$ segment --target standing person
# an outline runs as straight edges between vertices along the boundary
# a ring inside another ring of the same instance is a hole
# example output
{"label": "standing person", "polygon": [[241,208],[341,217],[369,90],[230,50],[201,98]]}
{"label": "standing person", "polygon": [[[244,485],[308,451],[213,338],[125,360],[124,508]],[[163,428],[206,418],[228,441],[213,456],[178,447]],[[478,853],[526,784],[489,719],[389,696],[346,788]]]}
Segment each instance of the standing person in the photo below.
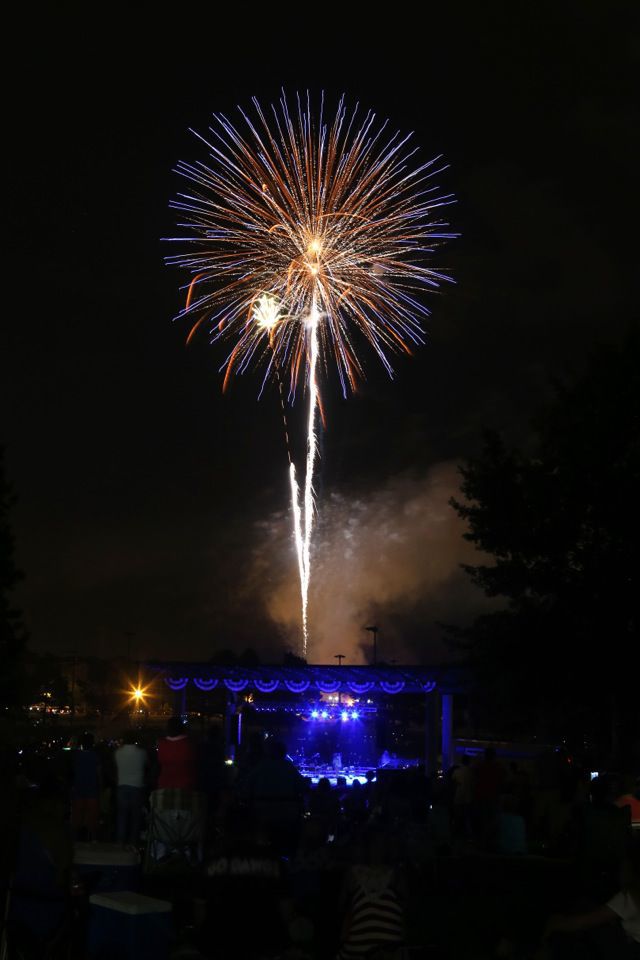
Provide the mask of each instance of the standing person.
{"label": "standing person", "polygon": [[620,864],[624,859],[632,835],[629,811],[616,807],[609,795],[609,784],[606,777],[598,776],[590,783],[591,801],[575,813],[575,838],[578,869],[584,890],[599,900],[606,900],[617,888]]}
{"label": "standing person", "polygon": [[202,858],[206,813],[204,795],[197,790],[197,760],[196,749],[179,716],[168,720],[166,736],[158,741],[157,756],[159,770],[156,789],[150,794],[150,819],[148,835],[153,841],[147,844],[147,856],[156,859],[172,852],[187,859],[191,863]]}
{"label": "standing person", "polygon": [[484,757],[475,769],[475,800],[477,809],[481,842],[486,850],[495,850],[497,846],[498,824],[500,809],[500,796],[504,780],[504,774],[503,769],[496,759],[496,754],[494,748],[486,747]]}
{"label": "standing person", "polygon": [[167,722],[167,735],[158,742],[158,756],[159,772],[157,785],[158,789],[172,789],[195,790],[197,779],[196,754],[195,749],[180,718],[173,717]]}
{"label": "standing person", "polygon": [[136,844],[139,838],[142,809],[144,797],[145,775],[148,760],[146,751],[136,744],[136,736],[134,731],[126,731],[123,736],[123,745],[115,751],[115,761],[117,772],[117,839],[120,844]]}
{"label": "standing person", "polygon": [[453,803],[454,809],[454,822],[456,833],[463,836],[466,840],[470,840],[472,836],[471,823],[471,808],[473,797],[473,776],[470,765],[470,758],[466,754],[462,757],[460,765],[453,770],[451,779],[454,787]]}
{"label": "standing person", "polygon": [[640,825],[640,776],[633,781],[630,778],[624,781],[622,792],[617,797],[614,801],[615,805],[621,809],[629,806],[629,811],[631,823]]}
{"label": "standing person", "polygon": [[292,854],[297,846],[298,830],[302,812],[302,800],[306,782],[287,755],[285,744],[275,740],[270,740],[267,745],[266,755],[254,769],[246,784],[246,791],[259,821],[265,828],[279,853]]}
{"label": "standing person", "polygon": [[72,761],[72,822],[75,839],[85,838],[89,841],[96,841],[99,819],[99,802],[101,783],[99,758],[94,748],[94,735],[86,731],[80,739],[79,749],[74,751]]}

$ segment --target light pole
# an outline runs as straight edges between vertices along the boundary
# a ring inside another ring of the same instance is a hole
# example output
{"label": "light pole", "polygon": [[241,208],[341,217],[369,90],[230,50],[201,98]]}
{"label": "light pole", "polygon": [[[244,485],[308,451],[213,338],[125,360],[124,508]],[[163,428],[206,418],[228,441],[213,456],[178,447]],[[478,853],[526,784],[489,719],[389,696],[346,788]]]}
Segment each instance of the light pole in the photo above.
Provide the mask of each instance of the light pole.
{"label": "light pole", "polygon": [[76,678],[77,655],[77,651],[73,651],[72,658],[71,696],[71,726],[74,727],[75,723],[75,700]]}
{"label": "light pole", "polygon": [[[70,725],[72,730],[74,729],[76,713],[76,691],[77,669],[78,654],[77,650],[72,650],[67,654],[60,658],[60,663],[71,663],[70,689],[68,689],[70,696],[70,710],[71,716]],[[66,675],[63,675],[66,683]]]}
{"label": "light pole", "polygon": [[363,628],[368,632],[372,633],[373,637],[373,666],[377,665],[377,644],[378,626],[370,626]]}
{"label": "light pole", "polygon": [[[347,656],[341,654],[338,654],[333,657],[338,660],[338,666],[342,667],[342,662]],[[338,694],[338,705],[341,706],[341,689],[339,689]]]}
{"label": "light pole", "polygon": [[131,663],[131,658],[132,640],[136,634],[130,631],[125,631],[123,634],[126,640],[126,650],[127,670],[129,670]]}

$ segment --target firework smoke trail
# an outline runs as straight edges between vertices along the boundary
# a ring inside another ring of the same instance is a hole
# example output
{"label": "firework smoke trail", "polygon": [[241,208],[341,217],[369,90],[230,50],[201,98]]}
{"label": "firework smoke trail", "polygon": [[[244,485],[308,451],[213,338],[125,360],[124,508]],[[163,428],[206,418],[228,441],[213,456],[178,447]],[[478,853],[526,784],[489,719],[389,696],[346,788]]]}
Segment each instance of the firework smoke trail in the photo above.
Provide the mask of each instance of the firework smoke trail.
{"label": "firework smoke trail", "polygon": [[300,582],[302,630],[303,634],[303,657],[307,654],[309,636],[308,625],[308,593],[311,577],[311,541],[315,506],[313,481],[318,445],[316,430],[316,412],[319,400],[316,372],[319,351],[318,332],[319,315],[315,293],[307,322],[309,346],[309,407],[306,445],[307,449],[303,506],[301,507],[299,486],[289,444],[287,423],[282,386],[282,382],[276,360],[274,360],[283,415],[288,458],[292,509],[294,524],[294,535]]}
{"label": "firework smoke trail", "polygon": [[282,381],[276,365],[276,371],[282,412],[286,446],[289,465],[289,475],[293,518],[294,536],[300,583],[302,610],[303,642],[303,651],[305,656],[308,644],[308,631],[306,611],[307,607],[307,593],[304,582],[308,582],[305,573],[304,557],[305,553],[304,540],[302,529],[302,513],[300,505],[300,493],[296,475],[295,465],[292,458],[282,386]]}
{"label": "firework smoke trail", "polygon": [[306,595],[304,587],[305,579],[304,554],[304,540],[302,530],[302,516],[300,504],[300,493],[296,475],[295,465],[292,458],[288,432],[287,418],[283,392],[282,381],[276,361],[275,367],[282,413],[286,447],[289,465],[289,474],[294,532],[294,540],[296,548],[301,593],[303,636],[303,649],[306,656],[308,641],[308,633],[306,613]]}
{"label": "firework smoke trail", "polygon": [[304,494],[304,534],[302,544],[302,561],[299,565],[302,572],[301,583],[303,640],[303,655],[306,656],[308,643],[308,595],[311,573],[311,542],[314,511],[313,484],[318,444],[316,432],[316,414],[318,403],[318,392],[316,372],[319,348],[318,333],[319,315],[316,296],[314,292],[308,324],[310,345],[309,356],[309,406],[307,440],[307,451]]}
{"label": "firework smoke trail", "polygon": [[299,574],[302,610],[303,646],[305,653],[308,643],[307,606],[306,600],[307,594],[305,589],[306,577],[304,559],[304,539],[302,531],[302,516],[300,504],[300,492],[297,480],[294,462],[290,461],[289,471],[292,509],[294,521],[294,537]]}
{"label": "firework smoke trail", "polygon": [[[309,636],[308,625],[308,593],[311,577],[311,543],[315,505],[313,480],[316,462],[318,445],[316,430],[316,413],[319,401],[316,371],[319,350],[318,333],[319,314],[315,294],[308,319],[309,353],[309,406],[307,436],[307,450],[303,506],[300,503],[300,490],[297,480],[295,468],[288,446],[292,511],[294,520],[294,531],[300,583],[303,642],[302,647],[304,657],[307,653]],[[278,373],[278,383],[281,391],[281,380]]]}
{"label": "firework smoke trail", "polygon": [[430,314],[420,295],[437,289],[450,277],[428,265],[436,246],[456,235],[440,217],[440,208],[454,202],[451,194],[441,194],[432,179],[447,167],[437,157],[415,166],[416,148],[409,146],[410,137],[390,132],[372,111],[348,110],[343,96],[332,120],[326,120],[323,96],[315,115],[309,98],[297,96],[292,110],[284,94],[268,114],[254,97],[254,116],[240,109],[243,130],[218,113],[207,137],[195,134],[210,152],[210,163],[178,163],[177,171],[191,186],[171,205],[182,214],[183,235],[167,238],[183,245],[184,251],[167,259],[190,273],[185,306],[178,316],[192,319],[188,342],[203,324],[208,325],[213,341],[226,337],[233,343],[224,362],[224,391],[233,376],[263,365],[263,387],[271,374],[287,373],[289,402],[303,383],[310,398],[303,500],[291,458],[289,471],[301,588],[304,648],[308,637],[307,610],[314,511],[313,484],[317,458],[316,418],[320,405],[318,366],[336,369],[344,397],[365,377],[361,346],[368,344],[392,376],[391,353],[410,353],[425,340],[421,319]]}
{"label": "firework smoke trail", "polygon": [[[296,475],[295,465],[292,458],[282,380],[276,355],[272,354],[276,376],[283,421],[286,448],[289,465],[289,472],[294,531],[294,539],[298,564],[302,610],[303,642],[303,655],[306,655],[308,642],[307,603],[308,583],[311,575],[305,573],[305,540],[302,530],[302,513],[300,505],[300,493]],[[257,322],[270,329],[274,329],[279,317],[279,312],[276,304],[263,297],[259,303]]]}

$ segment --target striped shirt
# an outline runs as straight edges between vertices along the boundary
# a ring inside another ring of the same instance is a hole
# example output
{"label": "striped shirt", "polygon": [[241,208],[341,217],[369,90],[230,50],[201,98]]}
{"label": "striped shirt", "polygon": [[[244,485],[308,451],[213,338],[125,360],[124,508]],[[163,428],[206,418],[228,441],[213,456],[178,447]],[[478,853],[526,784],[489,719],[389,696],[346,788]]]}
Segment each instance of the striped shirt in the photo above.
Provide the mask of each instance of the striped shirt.
{"label": "striped shirt", "polygon": [[364,957],[377,947],[384,944],[400,944],[403,940],[403,911],[394,884],[394,868],[366,866],[358,865],[351,870],[352,894],[349,910],[349,924],[347,934],[338,955],[338,960],[349,960]]}

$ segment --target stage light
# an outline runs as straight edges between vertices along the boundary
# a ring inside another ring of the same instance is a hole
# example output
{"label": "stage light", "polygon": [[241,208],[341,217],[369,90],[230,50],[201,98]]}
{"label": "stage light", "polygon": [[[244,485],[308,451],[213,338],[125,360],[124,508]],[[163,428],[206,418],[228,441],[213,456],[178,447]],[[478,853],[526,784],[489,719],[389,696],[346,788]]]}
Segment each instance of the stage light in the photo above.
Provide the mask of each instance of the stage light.
{"label": "stage light", "polygon": [[352,719],[358,719],[359,715],[357,711],[352,711],[351,716]]}
{"label": "stage light", "polygon": [[319,716],[319,712],[317,710],[313,710],[311,713],[311,717],[316,720]]}
{"label": "stage light", "polygon": [[329,715],[328,712],[329,711],[324,710],[321,714],[322,719],[327,719]]}
{"label": "stage light", "polygon": [[346,721],[349,719],[349,715],[347,711],[343,711],[341,715],[341,717],[342,721]]}

